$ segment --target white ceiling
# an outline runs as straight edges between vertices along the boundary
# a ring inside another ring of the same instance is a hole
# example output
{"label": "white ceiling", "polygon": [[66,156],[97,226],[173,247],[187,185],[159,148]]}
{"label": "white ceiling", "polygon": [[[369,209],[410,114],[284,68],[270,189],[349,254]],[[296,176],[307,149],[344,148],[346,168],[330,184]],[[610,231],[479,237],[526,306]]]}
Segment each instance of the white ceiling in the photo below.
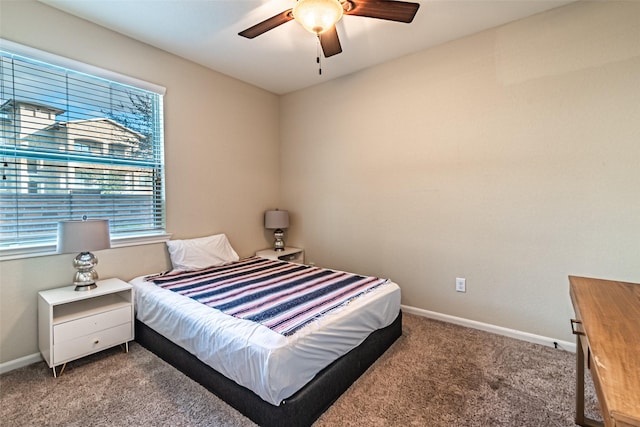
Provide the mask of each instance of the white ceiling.
{"label": "white ceiling", "polygon": [[282,94],[310,86],[449,41],[569,3],[575,0],[415,0],[421,4],[413,23],[406,24],[356,16],[344,16],[337,26],[343,53],[322,60],[322,76],[318,74],[316,36],[305,31],[296,21],[291,21],[251,40],[238,36],[238,32],[293,6],[293,0],[39,0],[44,3],[228,75],[278,94]]}

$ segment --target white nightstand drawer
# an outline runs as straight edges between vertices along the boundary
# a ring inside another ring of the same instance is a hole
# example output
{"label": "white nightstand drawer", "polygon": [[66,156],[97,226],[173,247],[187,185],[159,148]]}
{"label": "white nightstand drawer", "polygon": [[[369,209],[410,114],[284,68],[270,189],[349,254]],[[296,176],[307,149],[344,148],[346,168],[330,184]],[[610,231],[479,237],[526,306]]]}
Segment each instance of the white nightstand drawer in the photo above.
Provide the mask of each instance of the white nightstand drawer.
{"label": "white nightstand drawer", "polygon": [[54,345],[103,330],[108,329],[121,324],[126,323],[130,326],[132,319],[131,307],[129,306],[85,317],[79,319],[58,324],[53,326],[53,341]]}
{"label": "white nightstand drawer", "polygon": [[132,338],[132,332],[131,323],[127,323],[111,328],[65,342],[64,345],[53,345],[53,352],[54,354],[53,359],[56,365],[111,347],[130,341]]}

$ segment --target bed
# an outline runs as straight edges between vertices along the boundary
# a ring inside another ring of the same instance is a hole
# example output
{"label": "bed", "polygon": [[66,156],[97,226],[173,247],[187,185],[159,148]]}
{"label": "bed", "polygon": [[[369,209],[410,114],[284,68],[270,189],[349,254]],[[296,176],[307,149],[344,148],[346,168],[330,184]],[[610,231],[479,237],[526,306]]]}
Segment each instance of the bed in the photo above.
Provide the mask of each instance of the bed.
{"label": "bed", "polygon": [[[168,244],[174,267],[172,272],[136,278],[131,281],[135,290],[136,316],[136,341],[203,385],[256,423],[263,426],[303,426],[312,424],[401,334],[400,288],[389,280],[256,257],[240,259],[226,242],[228,254],[222,256],[219,246],[214,251],[219,259],[202,259],[202,253],[194,257],[199,261],[182,263],[174,248]],[[274,309],[274,305],[287,308],[285,312]]]}

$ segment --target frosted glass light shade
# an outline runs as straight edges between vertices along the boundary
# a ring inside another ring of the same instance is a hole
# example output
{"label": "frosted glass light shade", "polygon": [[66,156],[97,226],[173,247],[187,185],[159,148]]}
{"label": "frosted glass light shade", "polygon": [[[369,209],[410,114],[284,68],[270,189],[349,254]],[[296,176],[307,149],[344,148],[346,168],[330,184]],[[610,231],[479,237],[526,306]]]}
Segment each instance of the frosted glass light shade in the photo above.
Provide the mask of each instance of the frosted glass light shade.
{"label": "frosted glass light shade", "polygon": [[308,31],[315,34],[321,34],[332,28],[341,18],[343,14],[343,8],[338,0],[298,0],[292,11],[294,18],[298,22]]}

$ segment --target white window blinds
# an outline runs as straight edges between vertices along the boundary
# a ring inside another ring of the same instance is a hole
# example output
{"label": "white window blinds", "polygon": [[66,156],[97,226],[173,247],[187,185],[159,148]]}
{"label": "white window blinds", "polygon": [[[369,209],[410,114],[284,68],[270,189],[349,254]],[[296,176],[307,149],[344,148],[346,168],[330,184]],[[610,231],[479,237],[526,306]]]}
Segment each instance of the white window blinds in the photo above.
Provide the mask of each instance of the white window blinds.
{"label": "white window blinds", "polygon": [[160,234],[165,232],[162,95],[154,92],[37,60],[5,50],[0,51],[0,251],[56,242],[57,221],[71,219],[109,219],[112,238]]}

